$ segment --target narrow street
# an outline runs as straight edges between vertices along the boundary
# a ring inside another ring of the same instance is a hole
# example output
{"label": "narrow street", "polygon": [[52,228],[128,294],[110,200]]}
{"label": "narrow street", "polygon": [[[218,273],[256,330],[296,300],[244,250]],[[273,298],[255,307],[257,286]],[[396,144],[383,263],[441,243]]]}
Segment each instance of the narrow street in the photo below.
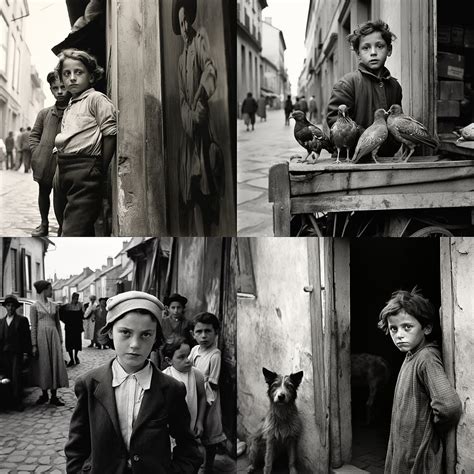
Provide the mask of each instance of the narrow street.
{"label": "narrow street", "polygon": [[[22,166],[19,171],[5,170],[0,170],[0,209],[2,210],[0,222],[0,235],[11,237],[30,237],[32,232],[41,222],[37,201],[38,193],[38,185],[33,179],[31,171],[25,174]],[[54,214],[52,201],[49,216],[49,222],[50,224],[49,233],[52,237],[57,235],[58,226]]]}
{"label": "narrow street", "polygon": [[[69,430],[69,423],[76,401],[74,393],[74,384],[77,377],[96,367],[105,363],[114,356],[114,352],[110,350],[102,350],[86,347],[89,341],[83,341],[84,350],[79,353],[80,364],[67,368],[69,379],[69,388],[58,389],[58,396],[65,402],[65,407],[57,407],[47,404],[38,406],[34,404],[41,394],[40,388],[30,388],[26,390],[27,395],[24,399],[25,408],[24,412],[8,411],[0,411],[0,474],[41,473],[61,474],[65,472],[65,463],[64,446],[66,442]],[[217,454],[214,469],[215,474],[235,472],[235,462],[227,456]]]}

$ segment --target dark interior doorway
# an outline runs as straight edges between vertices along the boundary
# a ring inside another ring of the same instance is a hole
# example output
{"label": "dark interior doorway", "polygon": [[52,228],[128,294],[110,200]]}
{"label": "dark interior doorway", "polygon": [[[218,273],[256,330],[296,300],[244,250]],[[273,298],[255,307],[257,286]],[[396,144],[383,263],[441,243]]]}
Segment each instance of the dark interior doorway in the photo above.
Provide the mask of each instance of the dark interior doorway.
{"label": "dark interior doorway", "polygon": [[[393,396],[396,381],[404,356],[394,345],[389,336],[382,333],[377,327],[379,313],[394,291],[399,289],[410,290],[416,285],[422,290],[423,295],[431,301],[436,308],[440,308],[440,262],[439,241],[435,239],[364,239],[352,240],[350,246],[351,328],[351,354],[369,354],[384,358],[371,361],[388,368],[386,383],[381,382],[368,418],[366,408],[366,402],[369,395],[369,388],[359,380],[353,380],[351,393],[352,399],[352,464],[374,474],[383,473],[384,462],[388,440]],[[363,358],[358,361],[359,367],[371,359]],[[439,314],[437,324],[439,329]]]}

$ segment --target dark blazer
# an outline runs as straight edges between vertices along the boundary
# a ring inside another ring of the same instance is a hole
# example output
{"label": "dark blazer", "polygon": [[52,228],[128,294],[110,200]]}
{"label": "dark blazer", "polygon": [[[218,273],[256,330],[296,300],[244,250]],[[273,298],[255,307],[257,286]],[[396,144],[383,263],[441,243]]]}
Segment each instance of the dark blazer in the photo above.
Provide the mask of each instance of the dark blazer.
{"label": "dark blazer", "polygon": [[26,317],[16,314],[13,319],[8,332],[8,340],[7,337],[7,328],[6,317],[1,319],[0,320],[0,352],[6,349],[10,352],[17,354],[25,354],[23,353],[31,354],[31,337],[28,319]]}
{"label": "dark blazer", "polygon": [[[151,386],[145,393],[132,433],[129,453],[121,435],[112,381],[111,362],[91,371],[76,381],[75,389],[77,404],[71,419],[69,437],[65,447],[67,462],[67,470],[69,474],[83,472],[103,474],[120,474],[124,473],[145,474],[196,473],[202,461],[197,442],[190,430],[190,417],[185,398],[186,390],[184,385],[153,367]],[[173,451],[173,458],[171,460],[170,435],[175,439],[177,444]]]}

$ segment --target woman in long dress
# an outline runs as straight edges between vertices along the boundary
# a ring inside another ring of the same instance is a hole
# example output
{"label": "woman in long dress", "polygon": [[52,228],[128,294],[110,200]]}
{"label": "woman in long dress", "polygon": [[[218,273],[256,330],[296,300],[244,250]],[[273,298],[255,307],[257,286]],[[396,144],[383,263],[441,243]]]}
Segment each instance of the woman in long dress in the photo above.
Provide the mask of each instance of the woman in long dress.
{"label": "woman in long dress", "polygon": [[[30,313],[32,348],[33,361],[32,368],[33,379],[36,385],[41,388],[42,394],[36,404],[43,404],[49,400],[51,405],[64,406],[63,402],[57,397],[57,388],[68,387],[68,377],[62,351],[62,337],[57,304],[48,300],[52,295],[51,283],[44,280],[38,280],[34,285],[38,294],[37,301],[32,305]],[[51,392],[51,398],[48,397],[48,388]]]}
{"label": "woman in long dress", "polygon": [[71,302],[63,306],[59,310],[60,320],[65,324],[65,342],[66,350],[69,354],[70,360],[67,366],[69,367],[80,363],[78,356],[78,352],[82,350],[83,315],[84,313],[82,303],[78,302],[79,297],[79,293],[72,293]]}

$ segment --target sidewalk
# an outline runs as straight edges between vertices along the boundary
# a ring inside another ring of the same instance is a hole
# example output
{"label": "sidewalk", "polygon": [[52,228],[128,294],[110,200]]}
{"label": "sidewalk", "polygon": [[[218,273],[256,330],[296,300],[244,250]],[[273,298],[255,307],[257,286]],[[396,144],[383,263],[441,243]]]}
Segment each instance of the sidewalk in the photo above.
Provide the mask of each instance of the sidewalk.
{"label": "sidewalk", "polygon": [[267,122],[261,122],[257,116],[254,132],[247,132],[243,120],[237,120],[237,227],[239,236],[273,236],[273,227],[272,204],[268,202],[268,180],[269,168],[274,164],[288,160],[295,154],[306,156],[306,151],[298,145],[293,136],[294,120],[290,119],[290,126],[284,126],[284,110],[267,110]]}
{"label": "sidewalk", "polygon": [[[1,211],[0,228],[0,235],[11,237],[27,237],[31,236],[31,232],[39,225],[41,221],[37,202],[38,194],[38,184],[33,180],[32,173],[24,173],[23,165],[19,171],[5,170],[0,170],[0,207]],[[51,193],[51,206],[49,214],[49,219],[50,227],[49,232],[50,236],[56,236],[58,228],[53,209],[52,197],[53,193]]]}
{"label": "sidewalk", "polygon": [[[69,388],[58,389],[58,396],[65,402],[65,407],[57,407],[47,404],[38,406],[34,404],[41,394],[41,390],[37,388],[30,388],[26,390],[27,395],[24,399],[25,408],[24,412],[8,411],[0,411],[0,474],[41,473],[61,474],[65,472],[65,462],[64,447],[68,436],[70,419],[77,400],[73,390],[76,378],[90,370],[109,361],[114,355],[114,350],[100,350],[86,347],[89,341],[83,341],[84,350],[79,353],[80,364],[67,368],[69,380]],[[235,473],[235,461],[225,455],[216,455],[214,472],[217,474]],[[66,354],[65,359],[70,360]]]}

